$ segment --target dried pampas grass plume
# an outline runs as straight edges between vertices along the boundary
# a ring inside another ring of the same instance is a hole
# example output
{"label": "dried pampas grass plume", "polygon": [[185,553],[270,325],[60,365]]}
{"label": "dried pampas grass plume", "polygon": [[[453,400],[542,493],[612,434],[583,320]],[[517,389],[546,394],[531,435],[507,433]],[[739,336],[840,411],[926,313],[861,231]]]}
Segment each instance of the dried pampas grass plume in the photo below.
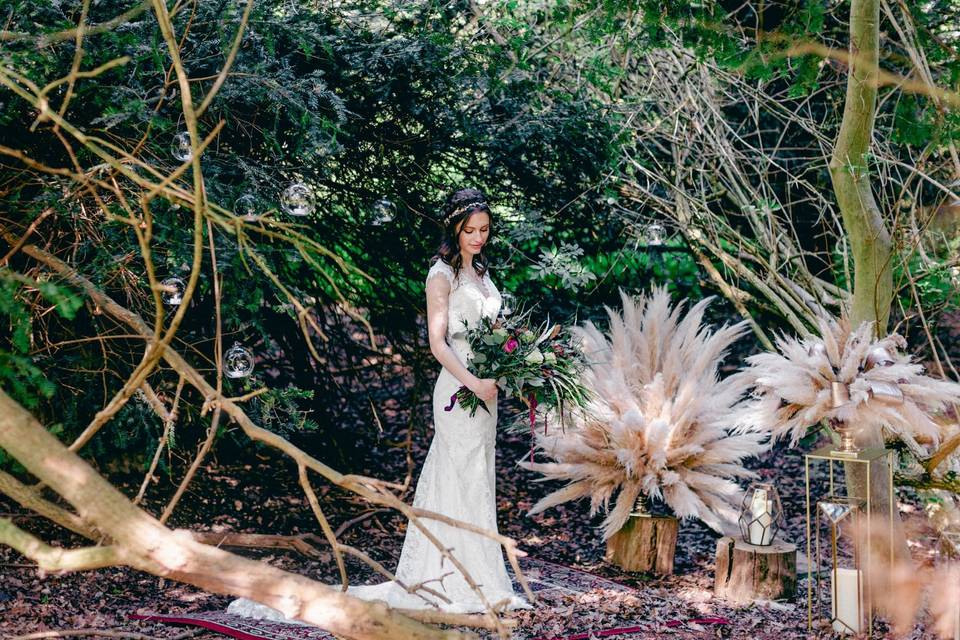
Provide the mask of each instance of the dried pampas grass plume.
{"label": "dried pampas grass plume", "polygon": [[[700,324],[710,299],[697,303],[681,319],[682,303],[672,308],[665,287],[635,301],[622,291],[623,316],[607,308],[610,322],[609,336],[605,336],[590,322],[576,329],[589,364],[582,381],[592,395],[591,403],[564,429],[537,435],[537,447],[556,462],[541,463],[521,462],[521,466],[545,475],[537,481],[566,480],[568,484],[540,500],[531,510],[529,516],[564,502],[590,496],[592,517],[602,506],[609,514],[602,524],[606,540],[623,527],[639,498],[662,499],[678,518],[696,517],[719,532],[735,523],[742,491],[736,480],[755,476],[740,464],[743,459],[764,451],[766,436],[757,433],[731,434],[727,431],[728,413],[741,396],[745,387],[730,378],[719,382],[717,369],[729,346],[747,330],[744,322],[712,331]],[[612,512],[608,505],[614,492],[619,492]]]}
{"label": "dried pampas grass plume", "polygon": [[[922,365],[911,363],[909,355],[899,353],[907,345],[901,336],[894,334],[876,340],[872,337],[873,324],[865,322],[853,332],[848,319],[822,319],[819,324],[820,338],[803,339],[783,337],[777,339],[778,353],[768,352],[748,357],[746,368],[735,376],[753,390],[752,397],[741,403],[733,417],[740,431],[770,433],[775,438],[789,438],[794,445],[806,434],[808,428],[824,421],[844,421],[856,430],[864,425],[882,425],[887,438],[893,437],[904,442],[915,456],[922,458],[928,455],[927,446],[935,447],[941,442],[943,427],[932,418],[948,404],[960,402],[960,384],[925,376]],[[849,392],[849,402],[835,408],[830,394],[833,382],[842,383]]]}

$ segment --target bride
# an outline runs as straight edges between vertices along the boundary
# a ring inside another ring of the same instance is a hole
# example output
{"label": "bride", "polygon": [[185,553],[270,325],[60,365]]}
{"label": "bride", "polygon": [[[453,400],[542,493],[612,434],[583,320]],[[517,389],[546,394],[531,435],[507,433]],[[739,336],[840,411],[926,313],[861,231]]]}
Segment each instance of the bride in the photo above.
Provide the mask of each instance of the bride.
{"label": "bride", "polygon": [[[497,388],[494,379],[479,379],[464,366],[471,354],[463,329],[477,325],[482,315],[493,319],[499,312],[502,297],[490,277],[484,248],[490,238],[491,212],[481,191],[461,188],[447,199],[443,211],[444,234],[437,257],[426,277],[428,334],[431,351],[442,367],[433,390],[433,411],[435,432],[416,487],[413,505],[497,533],[495,489],[495,442],[497,418]],[[436,608],[453,613],[474,613],[486,610],[482,598],[447,557],[412,523],[408,523],[394,582],[348,587],[348,594],[367,600],[382,600],[392,607],[415,609]],[[422,517],[419,522],[458,560],[491,606],[506,601],[506,609],[531,608],[524,598],[514,593],[499,543],[485,536]],[[282,614],[250,600],[242,599],[231,602],[227,612],[280,619]],[[450,399],[463,384],[483,400],[488,411],[478,410],[473,417]],[[423,587],[410,594],[406,588]]]}

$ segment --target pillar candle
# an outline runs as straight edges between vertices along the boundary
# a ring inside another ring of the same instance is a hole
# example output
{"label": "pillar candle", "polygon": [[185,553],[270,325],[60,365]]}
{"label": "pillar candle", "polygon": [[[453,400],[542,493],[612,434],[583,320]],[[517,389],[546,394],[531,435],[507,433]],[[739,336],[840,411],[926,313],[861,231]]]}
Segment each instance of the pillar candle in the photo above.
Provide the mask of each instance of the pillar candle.
{"label": "pillar candle", "polygon": [[757,489],[754,493],[751,502],[751,521],[749,525],[749,543],[756,545],[767,545],[771,544],[773,536],[772,519],[773,501],[767,499],[767,491],[762,489]]}
{"label": "pillar candle", "polygon": [[855,569],[838,567],[832,572],[831,609],[834,630],[839,633],[860,633],[861,629],[862,597],[862,571]]}

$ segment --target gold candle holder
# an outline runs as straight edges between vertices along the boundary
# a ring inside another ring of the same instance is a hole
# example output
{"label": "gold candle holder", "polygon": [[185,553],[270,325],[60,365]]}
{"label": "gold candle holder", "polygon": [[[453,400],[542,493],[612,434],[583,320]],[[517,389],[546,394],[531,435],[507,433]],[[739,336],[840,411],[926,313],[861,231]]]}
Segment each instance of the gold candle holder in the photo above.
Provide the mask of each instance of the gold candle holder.
{"label": "gold candle holder", "polygon": [[[828,623],[833,631],[842,634],[865,634],[871,638],[874,619],[874,605],[868,589],[868,573],[878,565],[871,542],[875,527],[886,524],[888,539],[892,540],[894,523],[894,500],[890,501],[888,513],[874,513],[870,484],[873,465],[882,464],[886,470],[889,495],[893,495],[892,451],[884,448],[870,448],[854,452],[837,452],[828,446],[805,455],[805,486],[807,554],[810,564],[807,587],[808,629],[813,630],[815,621]],[[862,463],[868,480],[865,497],[839,495],[834,469]],[[828,484],[826,493],[814,491],[811,485],[811,465],[817,462],[826,462],[828,466]],[[887,562],[893,563],[893,545],[888,545],[890,556]],[[830,575],[826,581],[821,575],[821,568]],[[875,522],[879,517],[882,524]]]}

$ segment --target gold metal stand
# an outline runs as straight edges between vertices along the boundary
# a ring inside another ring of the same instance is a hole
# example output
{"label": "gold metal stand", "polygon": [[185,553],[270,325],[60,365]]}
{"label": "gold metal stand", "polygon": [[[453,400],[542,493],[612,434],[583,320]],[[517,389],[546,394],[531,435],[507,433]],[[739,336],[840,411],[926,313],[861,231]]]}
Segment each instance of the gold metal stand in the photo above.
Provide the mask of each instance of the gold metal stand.
{"label": "gold metal stand", "polygon": [[[814,590],[817,598],[818,619],[824,619],[820,611],[822,596],[820,581],[820,519],[814,519],[811,510],[812,499],[810,473],[811,463],[826,462],[828,466],[829,489],[824,500],[816,500],[818,512],[822,503],[855,509],[862,507],[866,517],[866,554],[855,554],[855,560],[860,567],[873,568],[872,547],[873,508],[871,496],[872,466],[887,461],[888,488],[890,499],[888,518],[889,530],[888,546],[890,550],[890,567],[893,562],[894,500],[893,485],[893,451],[883,448],[873,448],[854,451],[842,446],[840,451],[835,445],[828,445],[804,456],[805,470],[806,528],[808,566],[815,566],[816,574],[815,586],[808,569],[807,601],[808,615],[808,630],[813,630],[814,610]],[[839,495],[836,490],[834,468],[835,463],[864,464],[866,473],[866,497]],[[872,638],[874,607],[868,598],[865,603],[858,584],[858,606],[859,624],[867,620],[867,636]],[[836,575],[838,558],[836,536],[831,535],[831,576]],[[835,605],[829,619],[831,627],[837,620],[840,606]],[[836,581],[832,577],[833,587],[831,596],[833,604],[837,602]],[[862,610],[865,604],[866,616]]]}

